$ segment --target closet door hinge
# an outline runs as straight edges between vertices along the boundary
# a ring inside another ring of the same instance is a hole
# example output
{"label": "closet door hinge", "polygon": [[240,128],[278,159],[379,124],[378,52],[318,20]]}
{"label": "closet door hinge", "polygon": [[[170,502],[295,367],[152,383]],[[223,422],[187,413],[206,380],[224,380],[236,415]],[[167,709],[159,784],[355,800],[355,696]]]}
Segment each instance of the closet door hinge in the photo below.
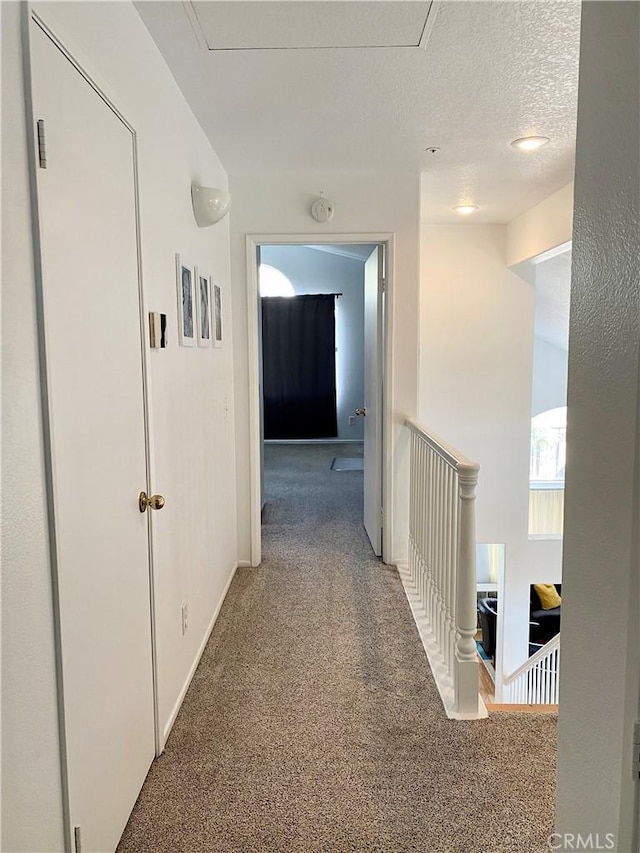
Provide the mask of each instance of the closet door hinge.
{"label": "closet door hinge", "polygon": [[633,741],[632,769],[633,777],[636,780],[640,778],[640,722],[636,721],[634,724]]}
{"label": "closet door hinge", "polygon": [[45,140],[45,129],[44,120],[37,120],[37,133],[38,155],[40,168],[46,169],[47,167],[46,145]]}

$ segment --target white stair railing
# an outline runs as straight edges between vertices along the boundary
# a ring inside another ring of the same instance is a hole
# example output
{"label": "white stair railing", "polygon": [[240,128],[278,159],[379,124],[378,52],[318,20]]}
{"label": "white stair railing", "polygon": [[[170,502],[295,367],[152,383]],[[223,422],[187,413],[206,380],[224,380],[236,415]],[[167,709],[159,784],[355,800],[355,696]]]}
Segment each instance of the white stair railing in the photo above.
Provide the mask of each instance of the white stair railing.
{"label": "white stair railing", "polygon": [[559,633],[548,642],[510,675],[503,679],[503,700],[508,703],[521,704],[558,704],[559,698],[560,652],[560,635]]}
{"label": "white stair railing", "polygon": [[477,619],[476,581],[475,496],[479,467],[412,418],[404,421],[411,433],[410,468],[410,508],[409,575],[412,588],[426,617],[432,640],[443,662],[447,677],[453,687],[453,715],[473,717],[479,715],[478,660],[475,638]]}

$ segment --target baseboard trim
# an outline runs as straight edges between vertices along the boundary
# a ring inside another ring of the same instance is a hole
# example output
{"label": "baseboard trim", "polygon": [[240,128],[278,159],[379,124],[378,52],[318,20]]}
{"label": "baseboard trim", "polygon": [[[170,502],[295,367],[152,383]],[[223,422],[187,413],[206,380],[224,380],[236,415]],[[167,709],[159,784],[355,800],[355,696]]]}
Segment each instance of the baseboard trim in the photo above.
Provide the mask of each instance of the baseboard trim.
{"label": "baseboard trim", "polygon": [[186,679],[164,729],[163,735],[162,752],[165,749],[166,743],[181,707],[196,670],[209,640],[230,586],[241,563],[236,562],[225,585],[224,589],[218,604],[214,611],[213,615]]}
{"label": "baseboard trim", "polygon": [[237,568],[251,568],[252,566],[251,561],[247,560],[242,560],[237,562]]}
{"label": "baseboard trim", "polygon": [[455,711],[454,706],[455,697],[453,683],[447,672],[443,657],[437,647],[426,613],[421,604],[417,590],[411,579],[406,561],[397,564],[397,570],[423,646],[429,662],[443,705],[446,714],[449,719],[465,720],[483,719],[489,717],[483,699],[478,695],[478,714],[461,714]]}

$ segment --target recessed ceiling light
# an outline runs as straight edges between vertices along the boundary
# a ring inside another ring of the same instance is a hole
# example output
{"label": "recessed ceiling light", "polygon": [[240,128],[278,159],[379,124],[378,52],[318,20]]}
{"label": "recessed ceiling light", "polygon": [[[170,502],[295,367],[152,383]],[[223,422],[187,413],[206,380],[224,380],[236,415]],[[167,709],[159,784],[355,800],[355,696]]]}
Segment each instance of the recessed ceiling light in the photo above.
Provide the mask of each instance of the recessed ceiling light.
{"label": "recessed ceiling light", "polygon": [[551,140],[547,137],[543,136],[528,136],[526,137],[519,138],[511,142],[511,146],[523,151],[530,151],[535,150],[547,144]]}
{"label": "recessed ceiling light", "polygon": [[472,204],[460,204],[453,207],[452,206],[452,210],[457,213],[464,216],[469,215],[473,213],[479,209],[478,205]]}

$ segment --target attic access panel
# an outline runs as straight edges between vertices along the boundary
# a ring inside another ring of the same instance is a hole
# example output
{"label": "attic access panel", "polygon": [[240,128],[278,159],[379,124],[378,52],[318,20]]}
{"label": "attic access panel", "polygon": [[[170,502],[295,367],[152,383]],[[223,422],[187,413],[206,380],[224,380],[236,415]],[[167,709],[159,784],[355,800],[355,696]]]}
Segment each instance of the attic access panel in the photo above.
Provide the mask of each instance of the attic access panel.
{"label": "attic access panel", "polygon": [[186,0],[185,8],[202,46],[211,51],[340,48],[415,48],[422,45],[433,0],[307,0],[220,0]]}

